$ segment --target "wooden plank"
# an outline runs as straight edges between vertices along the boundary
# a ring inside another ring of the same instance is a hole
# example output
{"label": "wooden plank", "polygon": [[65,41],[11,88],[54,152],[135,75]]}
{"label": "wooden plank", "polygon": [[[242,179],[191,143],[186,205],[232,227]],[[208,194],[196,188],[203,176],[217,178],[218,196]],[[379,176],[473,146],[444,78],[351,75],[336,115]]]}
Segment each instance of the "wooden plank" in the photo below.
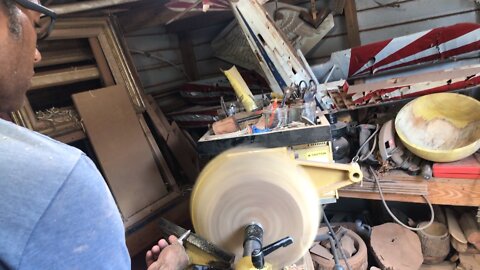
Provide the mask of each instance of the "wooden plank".
{"label": "wooden plank", "polygon": [[183,66],[185,71],[189,78],[189,81],[197,80],[199,76],[197,67],[196,62],[196,56],[193,47],[192,41],[189,34],[186,32],[180,32],[178,35],[179,45],[180,43],[180,49],[182,57]]}
{"label": "wooden plank", "polygon": [[148,141],[153,152],[153,155],[158,167],[161,168],[161,173],[166,182],[169,186],[170,190],[179,191],[179,188],[166,162],[164,157],[159,148],[155,140],[153,135],[150,130],[142,115],[138,115],[139,121],[145,134]]}
{"label": "wooden plank", "polygon": [[82,131],[84,130],[79,130],[77,131],[71,132],[67,134],[58,136],[55,137],[55,139],[62,142],[67,144],[70,143],[86,138],[86,134]]}
{"label": "wooden plank", "polygon": [[[433,178],[427,181],[428,188],[428,198],[432,204],[473,206],[478,207],[480,204],[480,181],[468,179]],[[421,196],[416,196],[401,194],[384,194],[386,200],[393,201],[422,203],[426,203]],[[340,190],[339,193],[340,197],[380,200],[379,194],[371,193],[346,191]],[[408,178],[415,180],[421,181],[421,177],[416,177],[404,176],[403,179]],[[389,178],[401,181],[402,177],[396,176],[389,176]]]}
{"label": "wooden plank", "polygon": [[[390,194],[396,194],[419,195],[428,195],[428,190],[427,183],[423,182],[414,183],[398,182],[379,182],[383,193]],[[377,193],[379,192],[376,183],[364,181],[360,184],[356,184],[352,185],[342,188],[342,190],[354,191],[363,192],[370,192]]]}
{"label": "wooden plank", "polygon": [[190,182],[194,183],[199,173],[199,165],[198,154],[196,150],[185,137],[181,130],[175,121],[171,123],[172,131],[168,133],[167,144],[172,151],[174,155],[187,177]]}
{"label": "wooden plank", "polygon": [[100,43],[96,37],[93,37],[88,39],[91,48],[97,64],[104,86],[110,86],[115,84],[112,74],[109,67],[102,49]]}
{"label": "wooden plank", "polygon": [[29,91],[50,87],[72,84],[78,82],[90,80],[98,79],[100,75],[98,68],[95,66],[83,66],[81,67],[77,67],[65,69],[56,70],[45,72],[37,73],[32,79],[32,85]]}
{"label": "wooden plank", "polygon": [[146,110],[151,119],[157,133],[161,135],[190,182],[194,182],[199,172],[199,167],[198,154],[196,150],[181,131],[177,124],[174,122],[170,125],[167,119],[154,100],[150,95],[146,99]]}
{"label": "wooden plank", "polygon": [[358,22],[357,15],[355,0],[346,0],[344,10],[347,32],[347,37],[350,47],[354,47],[359,46],[361,45],[359,31],[359,26]]}
{"label": "wooden plank", "polygon": [[360,93],[382,89],[386,89],[398,87],[411,86],[418,84],[423,84],[428,83],[424,88],[433,88],[436,81],[442,85],[446,85],[452,82],[456,82],[465,80],[480,73],[480,65],[476,65],[464,66],[431,72],[419,72],[415,74],[407,76],[391,78],[387,80],[378,81],[356,85],[350,85],[347,92],[349,95],[357,93]]}
{"label": "wooden plank", "polygon": [[93,57],[90,51],[84,48],[78,48],[76,49],[61,50],[51,51],[53,50],[45,51],[41,51],[42,55],[42,60],[34,65],[37,67],[41,67],[57,65],[88,60],[92,59]]}
{"label": "wooden plank", "polygon": [[100,164],[105,177],[120,209],[125,223],[138,212],[157,202],[167,195],[167,190],[152,154],[144,133],[141,127],[128,94],[124,86],[118,85],[97,90],[79,93],[71,96],[83,121],[88,136],[91,142]]}
{"label": "wooden plank", "polygon": [[68,39],[83,38],[94,37],[98,36],[101,32],[102,30],[98,28],[97,28],[89,27],[91,28],[75,29],[56,29],[52,31],[52,32],[47,39],[50,40],[59,40]]}

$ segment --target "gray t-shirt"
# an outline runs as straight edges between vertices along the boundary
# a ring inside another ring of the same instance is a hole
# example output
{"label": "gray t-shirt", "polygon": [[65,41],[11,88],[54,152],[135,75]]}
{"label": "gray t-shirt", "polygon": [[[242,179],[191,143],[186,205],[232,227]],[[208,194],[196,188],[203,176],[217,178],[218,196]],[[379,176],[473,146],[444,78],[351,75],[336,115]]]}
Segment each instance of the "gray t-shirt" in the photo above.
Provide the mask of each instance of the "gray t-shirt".
{"label": "gray t-shirt", "polygon": [[90,159],[79,150],[51,139],[42,135],[0,119],[0,269],[130,269],[130,258],[126,247],[123,223],[113,198],[104,180]]}

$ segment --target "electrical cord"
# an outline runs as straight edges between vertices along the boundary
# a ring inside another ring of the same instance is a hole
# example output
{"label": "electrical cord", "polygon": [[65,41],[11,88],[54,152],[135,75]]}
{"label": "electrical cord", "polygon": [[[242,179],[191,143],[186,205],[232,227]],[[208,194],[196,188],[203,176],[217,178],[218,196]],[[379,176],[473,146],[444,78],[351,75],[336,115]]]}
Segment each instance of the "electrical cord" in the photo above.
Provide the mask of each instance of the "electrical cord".
{"label": "electrical cord", "polygon": [[370,170],[378,188],[381,199],[383,204],[385,208],[389,214],[394,220],[395,222],[403,227],[413,231],[419,231],[423,230],[427,228],[433,223],[434,219],[434,212],[433,207],[431,203],[425,195],[421,195],[427,203],[430,209],[431,213],[431,218],[429,222],[425,225],[419,228],[409,227],[411,226],[406,225],[399,220],[393,213],[388,206],[384,197],[380,184],[378,177],[375,171],[372,167],[369,167],[369,171]]}
{"label": "electrical cord", "polygon": [[[338,246],[343,259],[348,270],[351,270],[351,268],[347,260],[347,258],[343,250],[341,243],[338,239],[324,211],[323,211],[324,213],[324,217],[323,217],[331,235],[335,241],[337,246]],[[325,206],[324,205],[323,210],[326,208],[326,206]]]}
{"label": "electrical cord", "polygon": [[[361,145],[357,151],[356,155],[352,158],[352,162],[364,161],[365,160],[372,154],[375,148],[376,144],[376,134],[379,132],[380,128],[379,124],[377,124],[376,127],[375,131],[369,136],[365,142]],[[363,156],[361,157],[360,155],[361,151],[369,142],[372,138],[375,138],[373,147],[372,148],[368,154],[369,155]]]}
{"label": "electrical cord", "polygon": [[[375,171],[372,167],[368,167],[376,184],[378,188],[380,197],[385,208],[389,214],[395,222],[403,227],[413,231],[420,231],[425,229],[429,227],[433,223],[434,219],[434,213],[433,206],[425,195],[421,195],[427,203],[430,209],[431,215],[430,221],[425,225],[419,228],[414,228],[404,224],[395,216],[388,206],[384,197],[383,192],[381,188],[380,183],[378,176]],[[380,129],[380,127],[377,123],[375,130],[359,148],[356,154],[352,159],[352,162],[364,161],[372,155],[374,150],[377,143],[377,136],[376,136]],[[371,150],[365,156],[360,156],[361,151],[369,142],[374,137],[374,143]],[[328,222],[327,218],[325,222]]]}
{"label": "electrical cord", "polygon": [[[368,159],[373,153],[376,148],[377,142],[377,137],[375,132],[374,131],[373,137],[374,139],[373,144],[370,151],[364,156],[360,156],[359,160],[362,161],[364,161]],[[378,132],[379,128],[378,130],[378,124],[377,127],[376,131]]]}

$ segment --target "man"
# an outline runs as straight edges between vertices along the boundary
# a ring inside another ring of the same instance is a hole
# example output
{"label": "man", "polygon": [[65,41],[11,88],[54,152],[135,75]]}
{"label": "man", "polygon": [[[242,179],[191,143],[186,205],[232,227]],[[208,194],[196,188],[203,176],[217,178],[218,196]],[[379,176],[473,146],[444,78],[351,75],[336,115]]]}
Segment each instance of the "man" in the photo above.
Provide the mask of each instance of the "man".
{"label": "man", "polygon": [[[39,134],[0,119],[0,269],[130,269],[130,259],[125,243],[123,223],[114,201],[102,177],[90,159],[78,150]],[[51,29],[56,18],[55,13],[41,6],[38,0],[0,0],[0,115],[19,109],[22,105],[33,74],[33,63],[41,60],[40,52],[36,48],[37,38],[45,37]],[[151,269],[184,269],[188,261],[182,245],[177,244],[169,245],[162,239],[146,256]],[[48,27],[37,28],[43,15],[50,16]],[[170,243],[176,243],[175,238],[171,236]]]}

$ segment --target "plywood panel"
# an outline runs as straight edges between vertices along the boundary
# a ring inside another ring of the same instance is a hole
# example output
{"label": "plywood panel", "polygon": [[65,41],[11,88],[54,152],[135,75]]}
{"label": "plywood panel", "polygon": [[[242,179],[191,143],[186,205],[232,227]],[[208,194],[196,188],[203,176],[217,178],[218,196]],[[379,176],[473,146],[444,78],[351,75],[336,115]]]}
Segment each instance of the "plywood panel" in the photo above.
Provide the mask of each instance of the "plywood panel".
{"label": "plywood panel", "polygon": [[398,8],[390,8],[374,9],[358,13],[358,21],[360,30],[382,27],[386,25],[399,24],[424,20],[434,17],[446,16],[474,10],[477,8],[474,1],[454,0],[435,0],[433,5],[431,0],[418,0],[416,1],[405,2],[401,4],[400,3]]}
{"label": "plywood panel", "polygon": [[200,78],[207,78],[212,77],[216,75],[222,75],[221,69],[228,69],[232,67],[232,64],[215,58],[211,58],[213,59],[198,61],[197,64]]}
{"label": "plywood panel", "polygon": [[173,34],[160,34],[162,35],[148,36],[140,36],[126,37],[127,43],[131,49],[142,50],[150,50],[163,49],[176,48],[179,46],[177,37]]}
{"label": "plywood panel", "polygon": [[411,2],[416,0],[363,0],[356,0],[357,11],[359,11],[367,9],[374,9],[385,8],[396,9],[398,10],[399,5],[405,2]]}
{"label": "plywood panel", "polygon": [[196,60],[199,61],[204,60],[211,59],[215,58],[214,51],[209,42],[204,44],[195,46],[194,48],[194,52],[196,57]]}
{"label": "plywood panel", "polygon": [[167,83],[175,81],[185,81],[187,80],[186,76],[183,72],[183,65],[178,65],[174,67],[170,66],[161,68],[162,69],[157,69],[147,70],[139,72],[139,75],[141,79],[142,83],[145,88],[162,83]]}
{"label": "plywood panel", "polygon": [[125,37],[144,36],[148,36],[160,34],[165,34],[166,32],[166,31],[165,27],[159,26],[153,26],[155,27],[151,27],[140,29],[136,31],[130,32],[126,34],[125,33]]}
{"label": "plywood panel", "polygon": [[307,60],[312,59],[326,57],[330,57],[331,53],[337,51],[338,51],[349,48],[348,43],[347,36],[345,35],[340,35],[342,36],[338,36],[326,38],[320,41],[307,55]]}
{"label": "plywood panel", "polygon": [[445,17],[436,18],[428,19],[413,23],[392,26],[385,28],[380,28],[375,30],[369,31],[361,31],[360,35],[361,37],[362,44],[366,44],[391,38],[406,35],[439,27],[452,25],[457,23],[468,22],[475,22],[477,16],[475,12],[468,12],[470,13],[461,14]]}
{"label": "plywood panel", "polygon": [[172,63],[181,63],[182,61],[181,54],[179,49],[174,49],[170,50],[164,50],[153,52],[151,51],[152,57],[148,57],[142,54],[132,52],[132,57],[136,67],[138,71],[146,67],[154,65],[159,65],[168,66]]}
{"label": "plywood panel", "polygon": [[[162,83],[148,87],[145,87],[144,92],[147,94],[153,94],[157,96],[157,94],[166,93],[171,94],[172,91],[175,92],[177,88],[181,87],[181,86],[186,82],[182,80],[180,81],[175,81],[167,83]],[[183,99],[179,96],[176,97],[180,100]]]}
{"label": "plywood panel", "polygon": [[124,218],[129,218],[139,211],[159,200],[167,194],[166,187],[154,159],[152,151],[146,139],[136,115],[125,87],[119,85],[72,95],[76,107],[81,117],[89,138],[97,156],[107,181]]}
{"label": "plywood panel", "polygon": [[346,34],[347,30],[346,28],[345,17],[342,15],[335,15],[334,18],[334,28],[325,36],[328,37],[339,35],[343,35]]}
{"label": "plywood panel", "polygon": [[[192,39],[192,44],[197,45],[205,43],[210,43],[227,25],[229,25],[224,22],[222,22],[222,23],[214,25],[209,25],[211,26],[205,28],[196,30],[194,31],[190,31],[189,34],[190,35]],[[232,19],[233,21],[233,16]]]}

